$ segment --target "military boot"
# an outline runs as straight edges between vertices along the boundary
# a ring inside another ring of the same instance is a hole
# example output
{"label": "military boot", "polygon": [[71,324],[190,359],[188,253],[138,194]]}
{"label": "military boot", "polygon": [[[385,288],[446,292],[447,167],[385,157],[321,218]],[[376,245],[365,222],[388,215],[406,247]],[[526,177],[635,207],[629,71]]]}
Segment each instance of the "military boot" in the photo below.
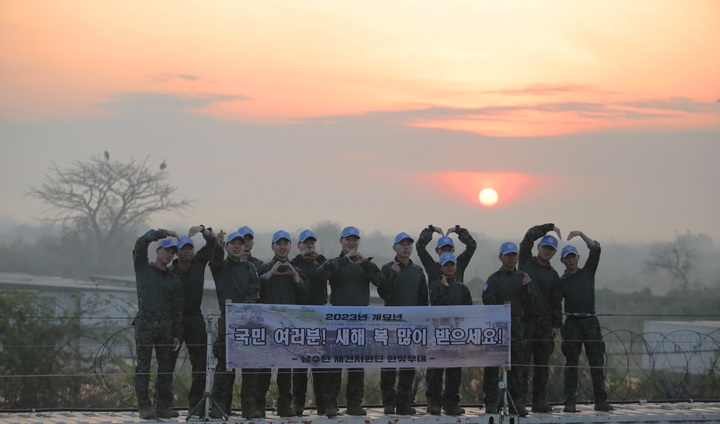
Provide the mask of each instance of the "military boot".
{"label": "military boot", "polygon": [[444,408],[445,410],[445,414],[451,416],[459,416],[464,414],[466,410],[458,405],[449,405]]}
{"label": "military boot", "polygon": [[563,412],[568,413],[577,413],[578,411],[576,407],[576,402],[572,401],[567,401],[569,402],[566,402],[564,407]]}
{"label": "military boot", "polygon": [[155,416],[157,418],[174,418],[179,416],[178,412],[173,410],[168,407],[156,407]]}
{"label": "military boot", "polygon": [[429,413],[431,415],[441,415],[441,406],[432,404],[429,404],[427,407],[427,413]]}
{"label": "military boot", "polygon": [[348,405],[346,412],[348,415],[359,416],[363,416],[367,415],[367,411],[359,405]]}
{"label": "military boot", "polygon": [[325,414],[328,418],[332,418],[337,416],[338,414],[338,409],[336,405],[334,404],[327,404],[325,410]]}
{"label": "military boot", "polygon": [[402,404],[404,405],[401,405],[397,406],[395,413],[398,415],[406,415],[404,416],[414,415],[417,413],[416,409],[408,405]]}
{"label": "military boot", "polygon": [[544,402],[533,402],[532,407],[532,409],[531,407],[533,413],[551,413],[553,408],[546,403]]}
{"label": "military boot", "polygon": [[608,400],[601,400],[595,402],[594,409],[596,411],[605,411],[603,412],[615,410],[613,409],[615,408],[606,401]]}
{"label": "military boot", "polygon": [[144,406],[139,408],[139,415],[141,419],[154,419],[155,417],[155,412],[151,406]]}

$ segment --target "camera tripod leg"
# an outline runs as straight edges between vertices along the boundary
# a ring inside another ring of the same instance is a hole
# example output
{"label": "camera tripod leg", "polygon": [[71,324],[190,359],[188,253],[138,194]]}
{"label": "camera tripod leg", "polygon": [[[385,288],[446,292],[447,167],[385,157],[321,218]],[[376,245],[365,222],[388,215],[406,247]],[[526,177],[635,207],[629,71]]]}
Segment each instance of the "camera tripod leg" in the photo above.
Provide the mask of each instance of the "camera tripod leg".
{"label": "camera tripod leg", "polygon": [[[224,420],[228,421],[228,415],[215,399],[210,395],[211,387],[211,379],[215,370],[215,359],[212,353],[212,346],[213,342],[212,332],[213,328],[212,321],[212,314],[208,313],[206,320],[207,325],[206,330],[207,335],[206,352],[206,372],[205,391],[203,396],[197,404],[193,408],[189,410],[185,420],[188,422],[192,415],[196,415],[202,418],[206,421],[210,419],[210,411],[213,406],[219,412]],[[200,413],[202,411],[202,417]]]}

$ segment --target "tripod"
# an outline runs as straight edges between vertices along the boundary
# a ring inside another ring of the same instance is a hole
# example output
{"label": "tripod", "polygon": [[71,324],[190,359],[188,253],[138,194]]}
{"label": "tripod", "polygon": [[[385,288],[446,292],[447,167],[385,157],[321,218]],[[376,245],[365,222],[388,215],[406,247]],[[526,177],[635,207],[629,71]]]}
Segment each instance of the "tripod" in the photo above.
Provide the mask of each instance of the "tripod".
{"label": "tripod", "polygon": [[211,388],[211,377],[214,373],[216,368],[216,361],[212,353],[212,343],[213,345],[212,334],[213,329],[212,320],[212,314],[208,312],[206,320],[207,324],[206,331],[207,335],[206,352],[206,368],[205,391],[203,396],[197,404],[193,408],[189,410],[185,420],[188,422],[192,415],[196,414],[200,417],[200,411],[203,411],[202,419],[208,422],[211,406],[213,406],[219,411],[222,416],[223,420],[227,421],[228,417],[224,410],[210,394]]}
{"label": "tripod", "polygon": [[511,405],[513,410],[518,411],[514,402],[507,388],[507,373],[508,369],[504,366],[502,369],[502,380],[498,384],[498,397],[492,409],[493,412],[498,412],[505,416],[509,415],[509,408]]}

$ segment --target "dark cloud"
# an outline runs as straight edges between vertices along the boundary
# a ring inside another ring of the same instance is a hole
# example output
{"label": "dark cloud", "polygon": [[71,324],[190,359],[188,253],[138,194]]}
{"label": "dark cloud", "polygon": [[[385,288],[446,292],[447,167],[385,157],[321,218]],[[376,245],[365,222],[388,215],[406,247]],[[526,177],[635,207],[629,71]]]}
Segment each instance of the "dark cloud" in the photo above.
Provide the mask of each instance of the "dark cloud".
{"label": "dark cloud", "polygon": [[679,98],[661,99],[651,99],[639,101],[619,103],[621,105],[636,108],[649,109],[664,110],[689,113],[694,114],[713,113],[720,113],[720,109],[715,103],[709,102],[703,102],[688,98],[677,97]]}
{"label": "dark cloud", "polygon": [[[410,124],[426,121],[444,121],[490,119],[494,120],[511,119],[515,113],[530,112],[559,113],[574,112],[580,117],[594,120],[617,119],[624,119],[639,120],[655,118],[671,118],[676,115],[668,113],[661,113],[656,110],[632,110],[628,104],[610,104],[595,102],[550,102],[548,103],[525,104],[512,106],[495,106],[476,108],[431,107],[419,109],[411,109],[395,111],[376,111],[353,115],[340,115],[309,118],[301,121],[308,123],[315,123],[326,122],[331,123],[366,122],[372,121],[377,124],[397,125]],[[692,112],[688,106],[686,112]],[[696,113],[702,113],[699,109]]]}

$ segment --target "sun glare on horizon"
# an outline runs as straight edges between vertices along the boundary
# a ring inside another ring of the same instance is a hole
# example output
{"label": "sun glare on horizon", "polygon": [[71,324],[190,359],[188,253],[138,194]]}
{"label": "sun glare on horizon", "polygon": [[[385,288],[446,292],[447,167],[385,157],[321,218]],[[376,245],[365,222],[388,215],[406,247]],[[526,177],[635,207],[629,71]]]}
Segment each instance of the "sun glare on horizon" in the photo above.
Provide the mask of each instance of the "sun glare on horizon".
{"label": "sun glare on horizon", "polygon": [[498,195],[497,191],[491,188],[485,188],[479,192],[478,198],[481,204],[488,207],[493,206],[497,203],[498,199]]}

